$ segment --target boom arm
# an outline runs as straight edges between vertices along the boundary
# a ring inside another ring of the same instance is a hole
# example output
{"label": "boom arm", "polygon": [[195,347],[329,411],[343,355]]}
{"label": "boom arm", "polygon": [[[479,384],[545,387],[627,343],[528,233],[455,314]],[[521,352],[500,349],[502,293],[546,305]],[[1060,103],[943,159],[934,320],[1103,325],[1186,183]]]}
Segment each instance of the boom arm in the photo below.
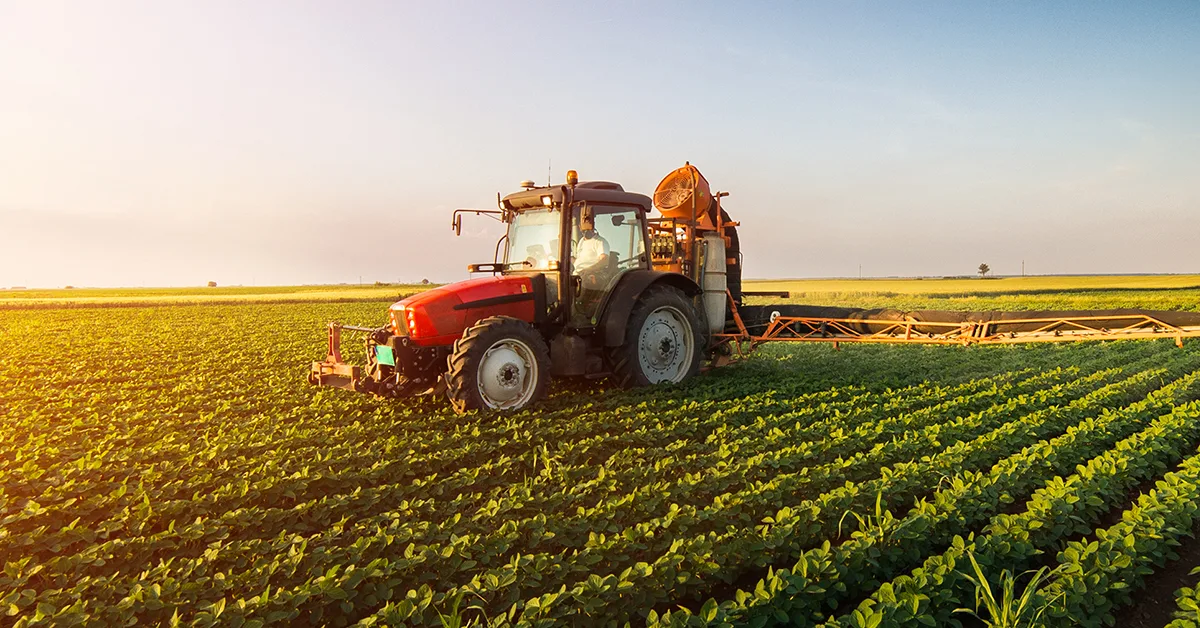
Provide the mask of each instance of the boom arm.
{"label": "boom arm", "polygon": [[855,311],[855,316],[822,316],[805,315],[806,311],[827,309],[804,306],[783,306],[745,306],[738,308],[731,300],[730,309],[737,330],[714,335],[714,342],[733,344],[740,353],[766,342],[786,341],[791,342],[860,343],[968,345],[973,344],[1009,344],[1097,340],[1173,338],[1180,347],[1185,337],[1200,337],[1200,314],[1185,312],[1130,311],[1118,312],[1038,312],[1025,315],[1015,312],[975,313],[930,311],[917,313],[906,313],[891,311]]}

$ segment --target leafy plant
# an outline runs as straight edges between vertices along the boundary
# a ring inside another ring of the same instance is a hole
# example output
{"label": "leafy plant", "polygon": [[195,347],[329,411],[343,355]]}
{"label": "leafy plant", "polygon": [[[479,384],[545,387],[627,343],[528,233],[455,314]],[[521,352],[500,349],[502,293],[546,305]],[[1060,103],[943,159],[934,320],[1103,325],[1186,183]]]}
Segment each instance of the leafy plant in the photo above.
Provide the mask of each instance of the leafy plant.
{"label": "leafy plant", "polygon": [[[1172,628],[1195,628],[1200,622],[1200,588],[1186,587],[1176,590],[1175,597],[1177,609],[1173,612],[1174,619],[1168,626]],[[1200,567],[1195,567],[1188,574],[1194,576],[1200,573]]]}

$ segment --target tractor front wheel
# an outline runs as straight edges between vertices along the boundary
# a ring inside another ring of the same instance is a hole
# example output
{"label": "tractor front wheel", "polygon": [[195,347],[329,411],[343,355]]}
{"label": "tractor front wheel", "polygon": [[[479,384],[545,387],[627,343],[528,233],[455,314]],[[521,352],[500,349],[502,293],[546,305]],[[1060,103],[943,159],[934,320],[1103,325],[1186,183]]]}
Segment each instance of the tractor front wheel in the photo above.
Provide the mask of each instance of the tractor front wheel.
{"label": "tractor front wheel", "polygon": [[484,319],[466,330],[461,338],[455,342],[448,360],[448,371],[446,375],[447,395],[456,412],[461,413],[475,409],[518,410],[545,396],[548,385],[550,366],[549,350],[543,338],[531,325],[515,318],[498,316]]}
{"label": "tractor front wheel", "polygon": [[618,383],[623,386],[642,386],[660,383],[678,383],[698,373],[705,337],[697,314],[691,302],[679,290],[666,286],[650,287],[640,296],[630,315],[624,343],[608,352],[609,366]]}

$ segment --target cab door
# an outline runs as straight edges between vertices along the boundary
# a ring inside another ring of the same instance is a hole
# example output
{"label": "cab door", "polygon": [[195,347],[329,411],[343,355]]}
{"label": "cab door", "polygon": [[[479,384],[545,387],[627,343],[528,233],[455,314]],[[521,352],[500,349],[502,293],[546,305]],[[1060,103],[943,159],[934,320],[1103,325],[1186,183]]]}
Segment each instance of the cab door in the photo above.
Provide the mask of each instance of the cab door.
{"label": "cab door", "polygon": [[571,224],[571,280],[574,288],[570,322],[573,327],[596,326],[598,310],[622,275],[630,270],[650,268],[645,238],[646,233],[644,211],[637,206],[603,205],[577,203],[572,207]]}

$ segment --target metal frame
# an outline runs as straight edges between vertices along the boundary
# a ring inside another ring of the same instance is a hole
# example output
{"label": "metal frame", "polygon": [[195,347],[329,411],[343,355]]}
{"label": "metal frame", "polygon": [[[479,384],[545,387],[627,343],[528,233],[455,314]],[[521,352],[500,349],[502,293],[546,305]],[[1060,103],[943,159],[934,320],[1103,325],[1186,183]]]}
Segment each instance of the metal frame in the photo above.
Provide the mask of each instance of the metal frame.
{"label": "metal frame", "polygon": [[371,328],[332,323],[328,324],[328,340],[327,355],[324,361],[312,363],[309,375],[310,383],[325,386],[345,389],[360,392],[366,391],[363,383],[366,378],[365,368],[357,365],[346,363],[343,359],[340,349],[342,330],[371,333],[376,330]]}
{"label": "metal frame", "polygon": [[[726,291],[737,332],[712,335],[715,347],[729,346],[731,350],[718,358],[719,364],[744,357],[759,345],[768,342],[813,342],[832,343],[836,349],[842,343],[966,345],[1022,344],[1026,343],[1134,339],[1174,339],[1177,346],[1182,347],[1184,338],[1200,337],[1200,327],[1171,325],[1149,315],[1122,315],[1026,318],[997,321],[931,322],[909,319],[905,320],[793,317],[779,316],[772,319],[765,330],[757,334],[750,332],[745,325],[732,298]],[[1013,325],[1037,326],[1030,331],[997,331],[997,327]],[[878,331],[863,331],[864,326],[876,327]]]}

